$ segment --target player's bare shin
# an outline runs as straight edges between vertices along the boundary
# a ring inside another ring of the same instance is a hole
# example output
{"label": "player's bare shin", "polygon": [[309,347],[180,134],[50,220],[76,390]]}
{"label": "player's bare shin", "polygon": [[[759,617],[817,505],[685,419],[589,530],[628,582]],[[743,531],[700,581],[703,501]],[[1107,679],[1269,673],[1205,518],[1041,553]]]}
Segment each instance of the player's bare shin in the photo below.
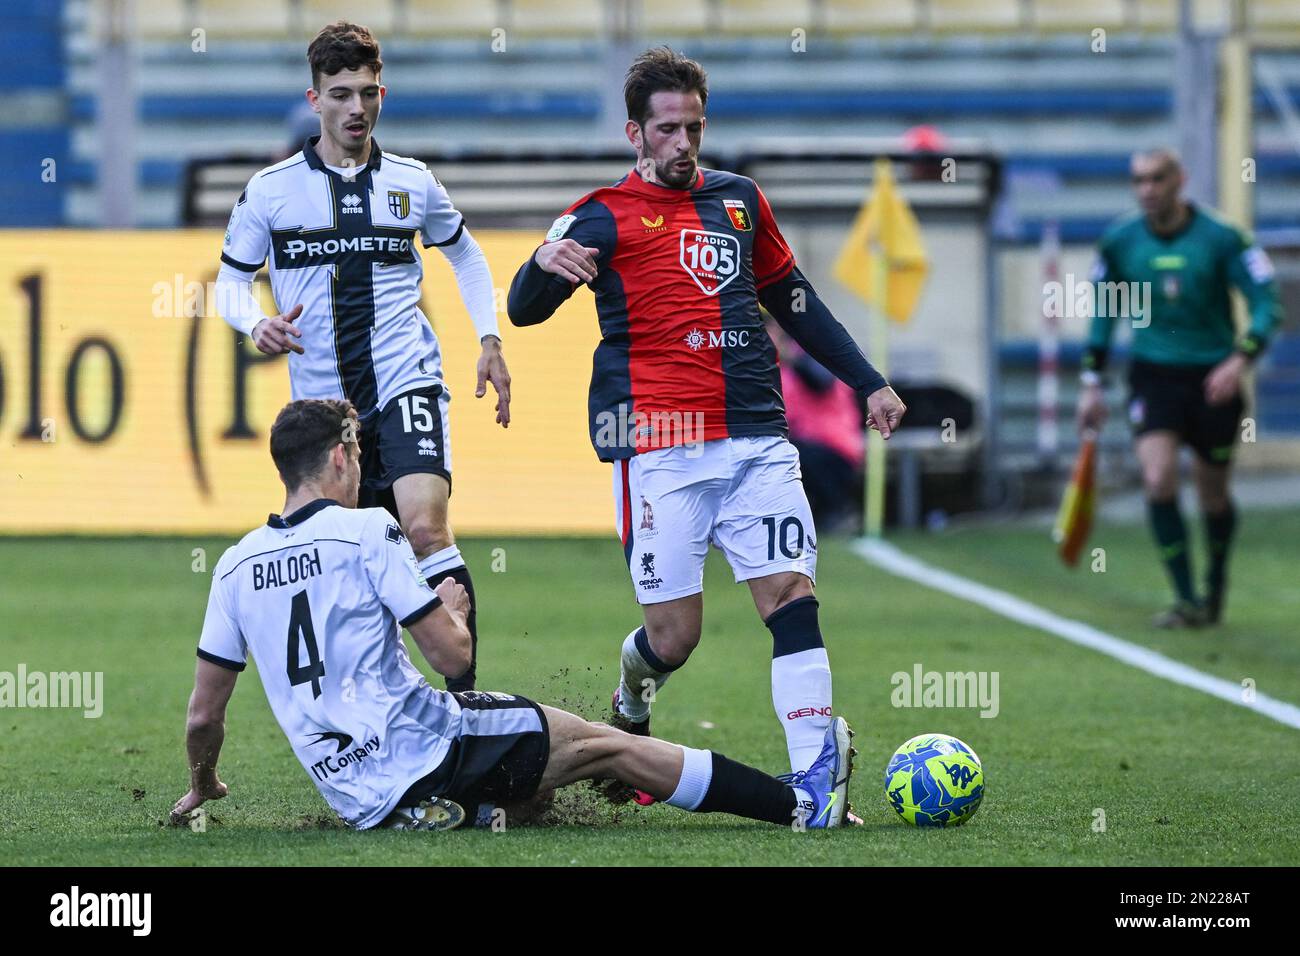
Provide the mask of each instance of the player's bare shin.
{"label": "player's bare shin", "polygon": [[550,734],[550,757],[538,790],[545,791],[581,780],[612,776],[630,786],[647,793],[663,803],[694,812],[725,812],[782,825],[792,822],[801,797],[807,798],[788,783],[710,751],[688,748],[652,737],[635,736],[603,724],[592,723],[565,711],[543,706]]}

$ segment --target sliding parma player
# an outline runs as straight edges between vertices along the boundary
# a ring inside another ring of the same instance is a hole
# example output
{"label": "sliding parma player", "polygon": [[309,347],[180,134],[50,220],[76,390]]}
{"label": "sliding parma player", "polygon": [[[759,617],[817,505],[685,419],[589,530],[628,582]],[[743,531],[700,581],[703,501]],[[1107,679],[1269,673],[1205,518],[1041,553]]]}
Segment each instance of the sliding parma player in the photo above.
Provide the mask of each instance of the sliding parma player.
{"label": "sliding parma player", "polygon": [[465,588],[447,577],[432,591],[405,536],[383,508],[355,509],[362,469],[353,427],[355,412],[347,402],[307,400],[286,405],[271,430],[270,449],[286,492],[284,509],[223,554],[214,571],[185,729],[191,788],[173,807],[172,820],[182,824],[201,803],[228,794],[217,773],[227,707],[238,676],[251,653],[273,713],[307,774],[331,807],[355,828],[444,829],[461,824],[469,807],[479,820],[576,781],[611,776],[684,810],[727,812],[777,824],[818,828],[838,827],[848,820],[847,789],[852,769],[851,732],[842,717],[831,722],[814,766],[797,781],[781,781],[719,755],[627,733],[515,695],[473,691],[453,693],[433,689],[411,663],[399,629],[405,627],[433,669],[453,679],[471,663]]}
{"label": "sliding parma player", "polygon": [[[1229,553],[1237,518],[1229,490],[1230,463],[1243,415],[1242,377],[1281,320],[1281,307],[1269,257],[1244,233],[1180,196],[1187,176],[1173,151],[1160,149],[1132,156],[1133,186],[1142,211],[1117,222],[1101,239],[1095,275],[1097,305],[1088,340],[1078,412],[1080,430],[1099,427],[1107,414],[1101,379],[1116,318],[1133,318],[1128,410],[1141,469],[1150,525],[1175,594],[1175,605],[1155,618],[1157,627],[1195,627],[1220,621],[1225,602]],[[1196,593],[1185,527],[1178,503],[1178,453],[1184,443],[1195,452],[1193,474],[1203,515],[1208,552],[1204,599]],[[1112,306],[1123,302],[1112,294],[1117,284],[1149,292],[1143,315],[1117,316]],[[1250,313],[1250,329],[1238,340],[1228,295],[1233,285],[1244,294]]]}
{"label": "sliding parma player", "polygon": [[[313,84],[306,97],[320,116],[321,135],[307,141],[299,153],[256,174],[236,204],[225,239],[218,290],[224,317],[268,355],[288,352],[292,398],[348,398],[359,411],[362,428],[363,503],[384,506],[397,517],[432,583],[450,575],[470,594],[469,626],[477,649],[475,590],[447,520],[452,468],[448,422],[449,392],[442,378],[439,343],[419,307],[422,261],[415,242],[436,247],[447,257],[482,346],[476,396],[482,397],[490,380],[498,394],[496,422],[509,424],[510,379],[501,350],[489,264],[442,186],[422,162],[383,152],[371,135],[384,97],[379,44],[366,28],[342,21],[324,27],[308,48]],[[268,259],[271,287],[281,315],[265,317],[251,291],[253,276]],[[473,689],[474,664],[450,689]]]}
{"label": "sliding parma player", "polygon": [[785,731],[792,773],[805,770],[819,753],[831,715],[831,674],[813,590],[818,545],[796,451],[788,441],[776,353],[761,319],[760,302],[806,351],[867,398],[871,420],[887,438],[906,409],[798,270],[764,196],[750,178],[697,168],[708,90],[701,65],[661,47],[639,56],[626,78],[627,135],[638,155],[637,167],[619,182],[582,198],[555,222],[545,241],[515,275],[508,302],[510,320],[521,327],[545,321],[584,282],[594,291],[602,336],[595,353],[589,403],[591,438],[600,460],[612,462],[616,525],[645,622],[622,642],[620,683],[614,694],[615,722],[637,733],[648,734],[651,698],[696,648],[701,636],[703,568],[710,543],[726,554],[737,582],[745,582],[773,639],[772,700]]}

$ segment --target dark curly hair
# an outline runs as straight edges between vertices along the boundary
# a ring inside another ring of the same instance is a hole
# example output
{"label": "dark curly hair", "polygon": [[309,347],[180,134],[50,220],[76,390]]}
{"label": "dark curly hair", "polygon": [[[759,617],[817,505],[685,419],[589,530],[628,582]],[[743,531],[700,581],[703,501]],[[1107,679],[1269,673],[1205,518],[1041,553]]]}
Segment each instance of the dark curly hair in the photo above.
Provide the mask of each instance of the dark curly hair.
{"label": "dark curly hair", "polygon": [[334,75],[342,71],[370,67],[379,76],[383,65],[378,41],[367,27],[339,19],[321,29],[309,46],[307,56],[312,72],[313,87],[319,90],[321,75]]}
{"label": "dark curly hair", "polygon": [[708,92],[707,74],[699,63],[664,45],[646,51],[635,59],[626,74],[624,92],[628,118],[644,128],[650,112],[649,99],[655,92],[698,92],[703,106],[707,106]]}
{"label": "dark curly hair", "polygon": [[355,409],[347,400],[297,400],[286,405],[277,416],[270,433],[270,451],[282,481],[289,492],[293,492],[305,481],[319,475],[332,448],[337,444],[355,441],[359,428]]}

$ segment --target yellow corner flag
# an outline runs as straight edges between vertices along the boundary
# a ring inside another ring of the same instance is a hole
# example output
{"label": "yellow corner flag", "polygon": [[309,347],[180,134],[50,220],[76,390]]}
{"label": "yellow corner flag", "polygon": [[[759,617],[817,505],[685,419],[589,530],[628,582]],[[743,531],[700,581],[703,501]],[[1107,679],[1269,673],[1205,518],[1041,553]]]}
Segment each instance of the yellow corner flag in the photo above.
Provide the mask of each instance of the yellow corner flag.
{"label": "yellow corner flag", "polygon": [[915,309],[928,271],[928,264],[917,221],[911,209],[897,190],[889,160],[882,158],[875,161],[873,189],[857,215],[833,268],[834,277],[874,309],[878,303],[873,255],[878,253],[884,256],[885,289],[884,313],[897,322],[907,322]]}
{"label": "yellow corner flag", "polygon": [[1068,566],[1075,566],[1091,531],[1097,496],[1096,483],[1097,436],[1095,430],[1085,434],[1076,460],[1071,479],[1064,493],[1053,531],[1053,540],[1057,543],[1059,557]]}

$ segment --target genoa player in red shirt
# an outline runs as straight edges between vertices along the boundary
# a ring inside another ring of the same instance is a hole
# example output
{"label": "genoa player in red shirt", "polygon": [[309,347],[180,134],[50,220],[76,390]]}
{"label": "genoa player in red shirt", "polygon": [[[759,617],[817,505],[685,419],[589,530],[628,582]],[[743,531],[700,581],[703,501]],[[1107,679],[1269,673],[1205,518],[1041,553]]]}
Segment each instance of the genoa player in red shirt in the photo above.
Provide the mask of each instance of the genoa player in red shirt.
{"label": "genoa player in red shirt", "polygon": [[802,276],[760,189],[747,177],[697,167],[708,95],[707,78],[699,64],[661,46],[639,56],[626,78],[627,136],[639,156],[635,169],[612,187],[599,189],[570,206],[512,282],[507,309],[513,325],[524,326],[543,322],[583,283],[594,291],[602,336],[594,357],[589,403],[591,438],[601,460],[612,462],[616,520],[644,621],[622,644],[620,684],[614,695],[617,725],[646,734],[654,695],[695,649],[701,637],[703,567],[710,542],[724,552],[738,581],[748,583],[758,612],[773,636],[772,697],[785,731],[793,774],[805,771],[817,756],[831,720],[831,674],[814,595],[817,540],[795,449],[788,441],[776,351],[763,326],[760,302],[804,349],[839,378],[867,397],[868,422],[887,438],[907,409]]}

